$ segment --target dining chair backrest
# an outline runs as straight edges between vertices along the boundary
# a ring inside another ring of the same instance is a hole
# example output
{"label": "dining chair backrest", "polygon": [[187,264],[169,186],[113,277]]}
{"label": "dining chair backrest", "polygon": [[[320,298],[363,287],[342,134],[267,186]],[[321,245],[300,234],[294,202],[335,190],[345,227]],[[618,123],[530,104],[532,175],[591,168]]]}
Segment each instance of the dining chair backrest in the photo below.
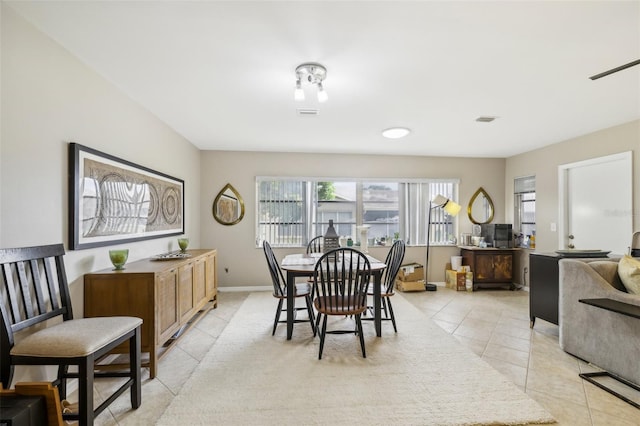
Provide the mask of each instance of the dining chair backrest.
{"label": "dining chair backrest", "polygon": [[36,324],[60,316],[66,321],[73,319],[70,295],[63,261],[64,249],[62,244],[45,246],[3,250],[0,254],[0,262],[2,266],[2,280],[4,291],[0,292],[0,310],[2,314],[2,382],[8,387],[5,378],[8,374],[9,359],[9,351],[14,344],[14,333]]}
{"label": "dining chair backrest", "polygon": [[394,290],[395,282],[404,258],[405,252],[405,242],[402,240],[397,240],[392,246],[385,260],[386,267],[382,281],[382,287],[383,291],[386,290],[386,293],[392,293]]}
{"label": "dining chair backrest", "polygon": [[367,303],[367,289],[371,274],[370,262],[364,254],[357,250],[349,248],[337,248],[326,253],[316,262],[314,273],[314,281],[315,293],[321,309],[330,311],[343,310],[353,312],[366,309]]}
{"label": "dining chair backrest", "polygon": [[308,243],[306,252],[308,253],[306,254],[313,253],[322,253],[324,250],[324,236],[319,236],[315,237]]}
{"label": "dining chair backrest", "polygon": [[270,273],[272,279],[274,296],[278,297],[286,295],[286,288],[285,286],[286,282],[283,274],[280,268],[274,253],[270,245],[267,241],[263,241],[263,248]]}

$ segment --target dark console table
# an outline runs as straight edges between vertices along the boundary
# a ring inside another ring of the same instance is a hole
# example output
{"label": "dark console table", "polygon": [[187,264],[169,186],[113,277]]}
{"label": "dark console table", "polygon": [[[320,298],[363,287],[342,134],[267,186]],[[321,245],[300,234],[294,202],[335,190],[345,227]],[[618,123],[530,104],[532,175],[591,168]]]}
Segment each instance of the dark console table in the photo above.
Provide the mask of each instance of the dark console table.
{"label": "dark console table", "polygon": [[554,253],[529,253],[530,287],[530,327],[533,328],[536,317],[552,323],[558,325],[559,280],[558,282],[559,268],[558,262],[562,257]]}
{"label": "dark console table", "polygon": [[[640,307],[635,305],[630,304],[607,298],[596,298],[592,299],[579,299],[579,302],[610,311],[635,318],[640,319]],[[584,379],[633,406],[640,409],[640,404],[606,386],[593,378],[598,377],[609,377],[637,391],[640,391],[640,387],[622,378],[605,371],[600,372],[584,373],[578,375]]]}
{"label": "dark console table", "polygon": [[586,258],[567,257],[554,253],[538,253],[530,252],[529,257],[530,283],[530,327],[533,328],[536,318],[540,318],[551,323],[559,325],[558,313],[559,293],[559,260],[572,258],[571,259],[584,261],[605,260],[616,260],[616,256],[603,258],[602,257]]}

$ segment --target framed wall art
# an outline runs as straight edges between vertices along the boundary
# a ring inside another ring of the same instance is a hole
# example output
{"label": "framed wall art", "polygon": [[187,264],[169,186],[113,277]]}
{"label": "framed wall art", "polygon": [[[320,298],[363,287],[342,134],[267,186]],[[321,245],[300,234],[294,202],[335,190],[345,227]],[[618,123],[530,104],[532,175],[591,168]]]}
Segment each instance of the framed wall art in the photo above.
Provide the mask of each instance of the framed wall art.
{"label": "framed wall art", "polygon": [[69,247],[73,250],[165,237],[184,233],[184,181],[76,143],[69,144]]}

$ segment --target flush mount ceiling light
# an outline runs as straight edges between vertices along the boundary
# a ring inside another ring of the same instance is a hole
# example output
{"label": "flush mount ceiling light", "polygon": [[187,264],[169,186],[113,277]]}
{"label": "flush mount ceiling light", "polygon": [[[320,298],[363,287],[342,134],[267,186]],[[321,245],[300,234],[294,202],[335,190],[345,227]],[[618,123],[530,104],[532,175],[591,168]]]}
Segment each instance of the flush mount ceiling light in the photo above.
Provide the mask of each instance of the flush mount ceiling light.
{"label": "flush mount ceiling light", "polygon": [[306,83],[317,87],[317,98],[319,102],[324,102],[329,98],[323,86],[323,82],[327,74],[327,70],[323,65],[316,63],[303,63],[296,68],[296,88],[294,94],[295,101],[302,101],[305,99],[305,95],[302,84]]}
{"label": "flush mount ceiling light", "polygon": [[402,127],[392,127],[394,128],[389,128],[382,131],[382,135],[386,138],[393,139],[398,139],[407,136],[411,131],[410,129]]}
{"label": "flush mount ceiling light", "polygon": [[474,121],[486,123],[492,122],[498,118],[499,117],[491,116],[481,116],[475,119],[477,120]]}

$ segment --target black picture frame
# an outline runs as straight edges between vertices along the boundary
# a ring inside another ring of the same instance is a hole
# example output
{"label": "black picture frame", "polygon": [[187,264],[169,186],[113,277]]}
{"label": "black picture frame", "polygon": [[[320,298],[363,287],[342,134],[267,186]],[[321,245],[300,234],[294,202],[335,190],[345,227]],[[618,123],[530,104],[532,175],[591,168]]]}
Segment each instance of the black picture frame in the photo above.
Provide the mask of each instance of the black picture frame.
{"label": "black picture frame", "polygon": [[160,172],[76,143],[69,143],[69,249],[76,250],[179,235],[184,233],[184,181]]}

